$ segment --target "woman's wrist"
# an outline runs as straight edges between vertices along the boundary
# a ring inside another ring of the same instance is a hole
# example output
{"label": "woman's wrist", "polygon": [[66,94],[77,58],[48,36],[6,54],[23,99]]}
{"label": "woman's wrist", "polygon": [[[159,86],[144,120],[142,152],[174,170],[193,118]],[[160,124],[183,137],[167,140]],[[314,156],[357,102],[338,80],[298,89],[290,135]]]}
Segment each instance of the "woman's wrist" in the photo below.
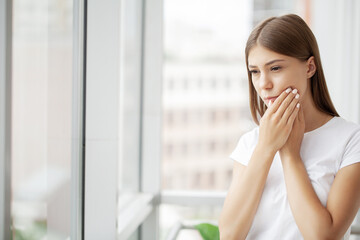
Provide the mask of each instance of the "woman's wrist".
{"label": "woman's wrist", "polygon": [[301,157],[299,152],[289,152],[280,150],[279,152],[281,160],[282,161],[292,161],[301,160]]}
{"label": "woman's wrist", "polygon": [[267,158],[273,159],[277,151],[277,150],[271,147],[264,145],[260,143],[259,142],[256,146],[254,151],[258,151],[256,152],[262,153],[260,154]]}

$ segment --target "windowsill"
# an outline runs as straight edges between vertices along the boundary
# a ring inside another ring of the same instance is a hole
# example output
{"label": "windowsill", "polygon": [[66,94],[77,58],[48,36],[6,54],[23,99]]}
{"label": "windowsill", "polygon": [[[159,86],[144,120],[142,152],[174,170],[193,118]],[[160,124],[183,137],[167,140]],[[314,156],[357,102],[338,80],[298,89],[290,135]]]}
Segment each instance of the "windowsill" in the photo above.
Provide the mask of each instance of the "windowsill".
{"label": "windowsill", "polygon": [[161,194],[161,200],[160,200],[162,204],[173,204],[187,206],[201,206],[205,205],[212,206],[222,206],[224,202],[226,196],[226,192],[204,191],[162,191]]}
{"label": "windowsill", "polygon": [[141,224],[151,212],[153,208],[153,203],[154,196],[150,194],[138,193],[131,194],[121,194],[119,197],[118,218],[117,229],[118,235],[118,239],[128,239],[131,235]]}

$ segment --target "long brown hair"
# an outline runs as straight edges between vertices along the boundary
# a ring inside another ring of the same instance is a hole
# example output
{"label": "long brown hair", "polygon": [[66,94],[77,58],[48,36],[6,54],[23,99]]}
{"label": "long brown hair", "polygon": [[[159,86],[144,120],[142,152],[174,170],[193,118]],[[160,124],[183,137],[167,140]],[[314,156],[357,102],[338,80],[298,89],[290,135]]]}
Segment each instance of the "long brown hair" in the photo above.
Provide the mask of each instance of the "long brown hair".
{"label": "long brown hair", "polygon": [[331,100],[326,83],[320,58],[320,55],[316,39],[314,35],[302,18],[294,14],[289,14],[278,17],[272,17],[265,20],[255,27],[248,39],[245,50],[245,57],[248,74],[250,106],[252,116],[256,124],[259,124],[258,116],[262,117],[267,107],[261,98],[257,93],[252,83],[252,77],[248,67],[248,58],[250,50],[256,45],[260,45],[273,51],[288,56],[293,57],[301,61],[306,61],[313,55],[316,67],[316,72],[311,78],[311,93],[316,107],[321,111],[334,116],[339,116]]}

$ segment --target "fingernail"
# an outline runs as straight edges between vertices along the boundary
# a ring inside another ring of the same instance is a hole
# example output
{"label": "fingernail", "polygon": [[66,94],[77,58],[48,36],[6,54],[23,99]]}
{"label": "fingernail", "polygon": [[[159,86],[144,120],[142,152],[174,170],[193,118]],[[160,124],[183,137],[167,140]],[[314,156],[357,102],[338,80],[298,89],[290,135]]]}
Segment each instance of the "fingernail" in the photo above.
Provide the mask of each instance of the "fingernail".
{"label": "fingernail", "polygon": [[295,99],[299,99],[299,95],[298,93],[295,97]]}
{"label": "fingernail", "polygon": [[296,107],[299,108],[300,107],[300,103],[297,103]]}
{"label": "fingernail", "polygon": [[291,88],[289,88],[284,92],[289,93],[291,90]]}
{"label": "fingernail", "polygon": [[295,89],[291,92],[294,94],[298,93],[297,92],[297,89]]}
{"label": "fingernail", "polygon": [[272,105],[272,101],[270,99],[269,103],[269,107]]}

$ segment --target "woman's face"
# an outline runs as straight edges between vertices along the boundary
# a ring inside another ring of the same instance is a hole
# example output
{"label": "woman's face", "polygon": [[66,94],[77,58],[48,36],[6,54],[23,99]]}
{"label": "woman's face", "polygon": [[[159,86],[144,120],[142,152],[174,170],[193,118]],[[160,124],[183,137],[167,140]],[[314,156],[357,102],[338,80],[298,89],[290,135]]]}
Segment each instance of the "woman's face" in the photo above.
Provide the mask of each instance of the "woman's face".
{"label": "woman's face", "polygon": [[297,89],[300,96],[300,102],[311,98],[310,90],[308,87],[308,79],[315,73],[316,69],[312,56],[308,61],[303,62],[295,58],[280,54],[272,51],[260,45],[257,45],[251,49],[249,53],[248,62],[249,70],[252,76],[252,82],[258,94],[268,107],[270,99],[273,103],[279,95],[288,88]]}

